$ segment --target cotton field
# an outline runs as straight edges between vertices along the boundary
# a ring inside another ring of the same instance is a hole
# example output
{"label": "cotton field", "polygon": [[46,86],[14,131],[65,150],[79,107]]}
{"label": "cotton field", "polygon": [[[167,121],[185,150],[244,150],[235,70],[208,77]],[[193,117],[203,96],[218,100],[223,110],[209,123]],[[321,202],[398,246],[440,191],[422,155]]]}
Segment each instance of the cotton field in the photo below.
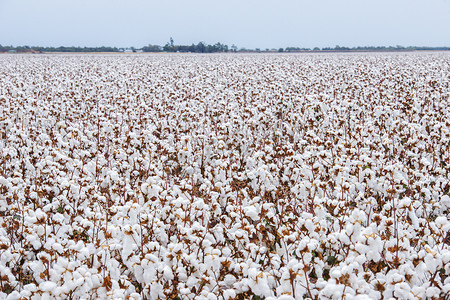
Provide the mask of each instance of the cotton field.
{"label": "cotton field", "polygon": [[391,299],[449,299],[450,283],[450,52],[398,54],[338,54],[102,55],[0,55],[0,299]]}

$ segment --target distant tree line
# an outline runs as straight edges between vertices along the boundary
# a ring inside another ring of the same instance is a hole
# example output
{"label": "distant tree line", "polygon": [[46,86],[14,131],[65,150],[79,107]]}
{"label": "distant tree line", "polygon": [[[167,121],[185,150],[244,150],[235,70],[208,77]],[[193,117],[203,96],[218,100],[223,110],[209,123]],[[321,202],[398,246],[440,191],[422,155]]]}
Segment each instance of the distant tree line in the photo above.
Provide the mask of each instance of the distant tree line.
{"label": "distant tree line", "polygon": [[34,47],[26,46],[19,46],[15,47],[11,46],[4,46],[0,45],[0,52],[8,52],[13,51],[21,53],[34,52],[119,52],[119,49],[115,47],[103,47],[105,46],[99,47],[66,47],[62,46],[58,47],[48,47],[32,46]]}
{"label": "distant tree line", "polygon": [[162,49],[163,51],[168,52],[182,52],[203,53],[229,52],[229,50],[228,46],[220,43],[217,43],[213,45],[206,44],[202,42],[197,43],[199,44],[183,45],[174,45],[166,44]]}
{"label": "distant tree line", "polygon": [[342,47],[337,44],[334,48],[330,47],[318,48],[319,47],[311,48],[292,47],[267,49],[263,50],[258,48],[254,49],[240,48],[239,50],[234,44],[230,47],[219,42],[215,44],[207,44],[203,42],[189,45],[175,45],[171,37],[170,41],[163,46],[150,44],[139,49],[132,47],[127,49],[114,47],[66,47],[62,46],[58,47],[16,46],[4,46],[0,45],[0,52],[34,53],[51,52],[180,52],[203,53],[230,52],[316,52],[318,51],[323,52],[372,51],[378,52],[385,51],[399,51],[450,50],[450,47],[423,47],[411,46],[407,47],[399,46],[370,46]]}
{"label": "distant tree line", "polygon": [[162,47],[158,45],[149,45],[142,48],[142,52],[180,52],[203,53],[227,52],[230,50],[228,46],[224,44],[218,43],[212,45],[201,42],[197,44],[185,45],[175,45],[173,39],[171,38],[169,39],[171,40]]}
{"label": "distant tree line", "polygon": [[60,46],[62,47],[33,47],[33,49],[43,52],[119,52],[119,49],[115,47],[104,47],[106,46],[98,47],[66,47]]}
{"label": "distant tree line", "polygon": [[334,48],[328,47],[321,48],[316,47],[312,49],[308,48],[302,48],[288,47],[284,50],[288,52],[303,51],[337,51],[341,52],[350,51],[376,51],[374,52],[381,51],[418,51],[431,50],[435,51],[444,50],[450,50],[450,47],[426,47],[410,46],[406,47],[402,46],[368,46],[346,47],[342,47],[337,44]]}

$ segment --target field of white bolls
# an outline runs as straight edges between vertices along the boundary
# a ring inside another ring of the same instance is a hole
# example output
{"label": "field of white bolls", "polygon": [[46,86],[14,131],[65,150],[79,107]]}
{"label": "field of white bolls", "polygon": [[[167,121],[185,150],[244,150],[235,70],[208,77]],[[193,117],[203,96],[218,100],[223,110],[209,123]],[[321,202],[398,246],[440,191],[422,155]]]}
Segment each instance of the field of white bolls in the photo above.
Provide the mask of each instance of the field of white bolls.
{"label": "field of white bolls", "polygon": [[445,299],[450,294],[450,53],[397,54],[205,55],[0,55],[0,299],[329,299]]}

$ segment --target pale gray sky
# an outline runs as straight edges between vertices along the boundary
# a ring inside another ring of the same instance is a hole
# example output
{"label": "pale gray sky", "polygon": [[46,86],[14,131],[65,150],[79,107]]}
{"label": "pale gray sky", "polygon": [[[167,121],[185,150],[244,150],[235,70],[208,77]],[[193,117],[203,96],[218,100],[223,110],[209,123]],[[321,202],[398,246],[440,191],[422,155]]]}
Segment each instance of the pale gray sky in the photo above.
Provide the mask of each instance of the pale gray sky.
{"label": "pale gray sky", "polygon": [[230,45],[235,43],[238,47],[257,48],[274,48],[291,46],[302,47],[323,47],[368,45],[383,46],[396,45],[411,46],[450,46],[450,0],[280,0],[276,1],[262,0],[229,0],[225,1],[203,0],[171,0],[167,1],[121,0],[0,0],[0,44],[5,45],[72,46],[98,46],[139,47],[149,44],[164,45],[172,36],[176,44],[188,44],[203,41],[207,43],[221,42]]}

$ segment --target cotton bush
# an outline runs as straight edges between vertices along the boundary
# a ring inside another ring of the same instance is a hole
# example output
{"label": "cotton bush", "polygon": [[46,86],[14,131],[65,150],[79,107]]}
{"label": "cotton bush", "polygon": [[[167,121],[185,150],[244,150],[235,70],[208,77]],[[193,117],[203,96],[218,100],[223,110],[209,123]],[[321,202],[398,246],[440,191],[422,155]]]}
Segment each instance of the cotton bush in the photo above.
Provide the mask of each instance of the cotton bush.
{"label": "cotton bush", "polygon": [[263,299],[344,298],[351,299],[415,298],[445,299],[450,289],[450,194],[450,82],[450,54],[433,53],[381,54],[165,55],[0,55],[0,298],[113,299]]}

